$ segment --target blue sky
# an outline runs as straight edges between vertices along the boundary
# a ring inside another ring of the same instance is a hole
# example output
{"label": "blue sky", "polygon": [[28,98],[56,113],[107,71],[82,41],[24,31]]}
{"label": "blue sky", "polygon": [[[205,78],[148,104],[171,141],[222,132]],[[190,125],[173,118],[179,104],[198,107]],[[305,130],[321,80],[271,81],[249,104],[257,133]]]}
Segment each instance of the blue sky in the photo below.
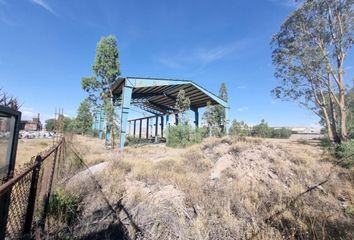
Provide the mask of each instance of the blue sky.
{"label": "blue sky", "polygon": [[[319,120],[309,112],[293,103],[277,101],[272,98],[270,92],[278,82],[273,76],[273,68],[271,64],[271,51],[269,43],[273,34],[277,32],[285,19],[296,7],[290,0],[222,0],[217,1],[201,0],[192,1],[188,0],[149,0],[111,1],[101,0],[0,0],[0,86],[9,93],[18,97],[23,104],[22,111],[25,118],[30,118],[39,111],[45,119],[51,117],[56,107],[62,107],[67,115],[74,116],[79,103],[87,95],[80,87],[81,77],[92,75],[91,67],[94,60],[96,44],[102,36],[113,34],[118,38],[122,75],[127,76],[156,77],[190,79],[217,93],[221,82],[225,82],[229,90],[231,110],[229,116],[255,125],[263,118],[274,126],[300,126],[314,124]],[[353,76],[353,69],[348,64],[346,77]]]}

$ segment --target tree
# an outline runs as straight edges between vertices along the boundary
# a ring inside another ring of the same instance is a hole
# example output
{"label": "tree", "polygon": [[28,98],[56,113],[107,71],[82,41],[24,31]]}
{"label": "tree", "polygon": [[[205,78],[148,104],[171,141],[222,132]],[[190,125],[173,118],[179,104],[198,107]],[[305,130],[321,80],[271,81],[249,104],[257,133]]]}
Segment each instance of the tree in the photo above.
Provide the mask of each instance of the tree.
{"label": "tree", "polygon": [[[207,105],[206,109],[203,115],[203,119],[206,121],[208,129],[209,135],[213,134],[218,136],[223,135],[225,134],[226,118],[225,109],[224,107],[220,105],[212,106],[210,102],[208,102]],[[228,96],[227,89],[225,83],[222,83],[220,87],[219,93],[219,97],[225,101],[226,103],[228,100]]]}
{"label": "tree", "polygon": [[55,125],[55,119],[47,119],[45,122],[45,127],[47,131],[54,131]]}
{"label": "tree", "polygon": [[[72,125],[73,119],[72,119],[68,117],[62,117],[62,115],[61,114],[58,118],[58,119],[61,118],[63,119],[63,131],[66,132],[71,132],[73,129]],[[52,119],[47,119],[45,122],[45,127],[47,131],[51,131],[51,132],[56,130],[56,124],[58,120]]]}
{"label": "tree", "polygon": [[280,81],[280,86],[276,87],[273,91],[274,96],[281,99],[295,101],[307,108],[320,117],[325,124],[330,140],[339,143],[348,139],[347,128],[347,105],[345,99],[346,88],[343,68],[347,53],[353,44],[354,17],[353,10],[353,6],[354,0],[305,0],[302,6],[297,9],[282,25],[279,33],[274,36],[272,42],[273,53],[272,55],[273,63],[276,69],[275,75]]}
{"label": "tree", "polygon": [[[226,118],[225,109],[224,107],[220,105],[216,105],[214,111],[215,109],[215,120],[218,127],[221,133],[221,135],[225,134]],[[225,84],[226,83],[222,83],[219,90],[219,97],[226,102],[228,102],[228,97],[227,88]]]}
{"label": "tree", "polygon": [[248,125],[243,121],[238,122],[236,119],[234,120],[233,120],[229,131],[230,135],[235,136],[249,136],[250,134],[250,129]]}
{"label": "tree", "polygon": [[19,110],[20,106],[18,99],[12,96],[11,96],[1,88],[0,89],[0,106],[3,106],[11,108],[15,110]]}
{"label": "tree", "polygon": [[97,108],[105,112],[106,120],[108,124],[108,128],[111,132],[112,138],[111,145],[114,146],[114,131],[113,133],[115,116],[112,86],[117,79],[120,74],[119,63],[119,54],[117,46],[117,41],[115,36],[109,35],[109,36],[101,38],[97,45],[95,62],[93,66],[94,77],[86,77],[82,78],[82,87],[85,91],[89,93],[89,99],[92,104]]}
{"label": "tree", "polygon": [[348,110],[348,134],[351,139],[354,139],[354,87],[348,92],[347,96]]}
{"label": "tree", "polygon": [[266,123],[264,119],[262,119],[260,124],[257,125],[253,127],[252,135],[258,137],[266,138],[270,138],[272,135],[272,128],[269,127],[267,121]]}
{"label": "tree", "polygon": [[212,106],[210,101],[208,101],[207,104],[206,108],[203,115],[203,120],[206,122],[207,126],[207,131],[209,136],[211,136],[212,130],[213,127],[216,121],[215,118],[216,118],[215,115],[214,106]]}
{"label": "tree", "polygon": [[77,116],[74,121],[75,123],[76,131],[82,134],[82,135],[88,132],[92,127],[93,120],[93,116],[91,112],[91,108],[90,103],[88,99],[85,99],[85,100],[81,102],[79,107],[77,111]]}
{"label": "tree", "polygon": [[184,123],[188,121],[187,119],[184,119],[184,115],[183,115],[188,109],[189,111],[190,105],[190,100],[188,96],[186,96],[185,92],[182,88],[181,90],[179,90],[176,100],[175,107],[174,107],[177,113],[182,113],[182,122],[184,122]]}

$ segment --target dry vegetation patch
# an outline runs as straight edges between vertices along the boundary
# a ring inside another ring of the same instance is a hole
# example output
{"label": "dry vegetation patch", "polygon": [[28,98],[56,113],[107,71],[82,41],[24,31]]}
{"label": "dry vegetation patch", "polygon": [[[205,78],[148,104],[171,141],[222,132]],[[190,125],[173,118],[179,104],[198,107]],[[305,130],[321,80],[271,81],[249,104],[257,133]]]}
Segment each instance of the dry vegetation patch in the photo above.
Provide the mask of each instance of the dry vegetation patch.
{"label": "dry vegetation patch", "polygon": [[[117,211],[127,234],[142,239],[299,239],[339,238],[348,239],[354,238],[353,189],[353,171],[334,166],[331,162],[322,160],[324,152],[316,146],[300,144],[284,140],[279,141],[248,138],[237,139],[223,138],[208,138],[203,143],[183,149],[174,149],[159,145],[148,145],[140,147],[127,147],[122,155],[98,146],[85,148],[86,138],[80,137],[73,140],[78,142],[78,146],[85,150],[84,159],[92,163],[96,162],[95,158],[107,161],[92,173],[102,187],[102,191],[112,206],[121,206]],[[82,171],[65,185],[66,191],[79,193],[84,202],[82,219],[109,227],[106,216],[109,212],[105,203],[89,178],[85,178]],[[305,190],[325,180],[329,176],[329,180],[324,184],[303,195],[294,201]],[[83,236],[92,233],[92,229],[78,227],[77,236]]]}

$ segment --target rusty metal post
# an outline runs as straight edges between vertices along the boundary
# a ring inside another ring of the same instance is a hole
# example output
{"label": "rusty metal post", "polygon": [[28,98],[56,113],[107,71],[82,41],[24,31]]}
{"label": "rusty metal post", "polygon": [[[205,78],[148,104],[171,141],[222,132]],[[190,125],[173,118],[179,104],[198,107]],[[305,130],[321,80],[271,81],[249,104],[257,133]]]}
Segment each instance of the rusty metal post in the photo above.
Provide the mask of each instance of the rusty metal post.
{"label": "rusty metal post", "polygon": [[39,221],[39,226],[42,232],[44,232],[45,225],[45,221],[47,216],[49,205],[49,201],[51,194],[52,187],[56,162],[58,150],[58,146],[55,150],[54,155],[53,163],[50,176],[48,188],[46,193],[43,199],[43,209],[40,220]]}
{"label": "rusty metal post", "polygon": [[34,170],[33,168],[32,175],[31,184],[29,193],[27,210],[26,213],[23,234],[25,238],[29,239],[31,238],[31,234],[32,224],[35,208],[36,197],[37,191],[38,179],[41,166],[42,158],[39,154],[34,161],[38,164]]}

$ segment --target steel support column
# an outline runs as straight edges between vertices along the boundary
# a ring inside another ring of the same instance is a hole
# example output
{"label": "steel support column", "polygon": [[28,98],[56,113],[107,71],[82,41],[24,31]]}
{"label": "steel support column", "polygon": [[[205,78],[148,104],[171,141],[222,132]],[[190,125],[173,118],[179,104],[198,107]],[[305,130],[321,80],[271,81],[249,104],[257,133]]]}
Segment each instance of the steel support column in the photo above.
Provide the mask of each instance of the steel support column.
{"label": "steel support column", "polygon": [[161,116],[161,124],[160,122],[161,130],[161,138],[163,138],[163,134],[164,122],[164,118],[165,117]]}
{"label": "steel support column", "polygon": [[158,116],[156,116],[155,119],[155,144],[157,142],[158,132]]}
{"label": "steel support column", "polygon": [[136,120],[134,120],[133,128],[134,126],[133,132],[133,136],[135,139],[136,131]]}
{"label": "steel support column", "polygon": [[130,108],[131,99],[132,95],[133,86],[130,85],[129,81],[125,81],[125,84],[123,88],[122,95],[122,105],[121,122],[121,126],[120,145],[120,149],[123,149],[124,147],[125,142],[126,138],[126,132],[128,120],[128,116]]}
{"label": "steel support column", "polygon": [[142,119],[140,119],[139,128],[139,139],[141,139],[142,127]]}
{"label": "steel support column", "polygon": [[147,118],[146,131],[146,139],[149,139],[149,118]]}
{"label": "steel support column", "polygon": [[198,128],[199,126],[199,113],[198,108],[197,108],[193,109],[193,110],[195,117],[195,121],[194,122],[196,127]]}

